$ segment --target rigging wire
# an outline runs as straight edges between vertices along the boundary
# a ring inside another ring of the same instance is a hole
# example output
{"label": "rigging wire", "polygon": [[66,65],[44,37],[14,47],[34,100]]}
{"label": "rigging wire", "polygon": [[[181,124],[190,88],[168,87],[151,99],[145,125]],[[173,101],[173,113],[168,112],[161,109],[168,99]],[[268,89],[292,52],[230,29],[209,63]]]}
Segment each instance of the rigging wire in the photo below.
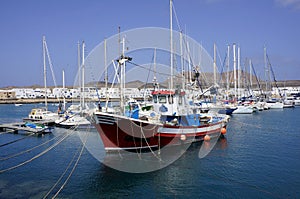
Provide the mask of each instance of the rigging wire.
{"label": "rigging wire", "polygon": [[[132,64],[143,69],[148,70],[152,72],[155,72],[154,69],[150,69],[142,65],[137,64],[131,61],[128,61],[128,63]],[[156,73],[164,76],[170,77],[172,76],[168,73],[165,73],[156,71]]]}
{"label": "rigging wire", "polygon": [[252,69],[256,79],[261,96],[263,94],[261,86],[259,80],[257,76],[256,71],[251,61],[251,66],[250,66]]}
{"label": "rigging wire", "polygon": [[267,60],[268,60],[268,64],[270,68],[273,78],[275,85],[279,92],[280,97],[282,97],[282,95],[279,88],[277,84],[277,80],[276,80],[274,71],[270,62],[268,54],[266,54]]}

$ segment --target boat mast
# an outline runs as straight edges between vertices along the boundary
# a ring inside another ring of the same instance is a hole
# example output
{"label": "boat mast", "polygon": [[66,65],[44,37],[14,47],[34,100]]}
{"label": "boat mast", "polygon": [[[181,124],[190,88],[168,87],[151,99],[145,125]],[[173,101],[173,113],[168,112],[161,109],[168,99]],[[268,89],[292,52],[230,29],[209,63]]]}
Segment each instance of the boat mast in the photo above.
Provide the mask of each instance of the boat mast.
{"label": "boat mast", "polygon": [[83,40],[82,47],[82,95],[83,93],[82,100],[82,104],[81,109],[84,108],[85,102],[85,79],[84,80],[85,72],[84,74],[85,70],[84,72],[85,66],[85,43]]}
{"label": "boat mast", "polygon": [[226,79],[227,93],[226,91],[227,95],[227,100],[229,96],[228,91],[229,93],[229,73],[230,59],[230,54],[229,56],[230,50],[230,45],[228,45],[227,48],[227,72]]}
{"label": "boat mast", "polygon": [[183,55],[184,57],[183,52],[183,39],[182,30],[180,33],[180,44],[181,58],[181,62],[182,78],[182,88],[184,91],[185,87],[185,73],[184,62]]}
{"label": "boat mast", "polygon": [[46,49],[45,45],[47,44],[45,44],[46,40],[44,35],[43,38],[43,57],[44,73],[44,82],[45,98],[45,106],[46,110],[48,110],[47,103],[47,81],[46,77],[47,79],[46,68],[46,52],[44,51],[46,51],[45,47]]}
{"label": "boat mast", "polygon": [[125,112],[125,108],[124,104],[125,100],[125,93],[124,95],[125,89],[125,84],[126,80],[125,76],[126,68],[126,62],[132,60],[132,58],[130,57],[125,56],[125,39],[123,36],[122,43],[122,53],[120,57],[117,61],[120,68],[120,75],[121,73],[120,82],[120,109],[123,115]]}
{"label": "boat mast", "polygon": [[173,10],[172,6],[173,8],[172,4],[172,0],[170,0],[170,64],[171,70],[170,85],[170,89],[173,89],[173,32],[172,17],[172,8]]}
{"label": "boat mast", "polygon": [[237,88],[236,73],[236,46],[237,45],[233,44],[233,55],[234,67],[233,71],[234,69],[233,74],[234,72],[234,96],[236,100],[237,97]]}
{"label": "boat mast", "polygon": [[237,80],[238,83],[237,87],[238,95],[238,99],[241,95],[240,88],[241,88],[240,81],[241,76],[240,61],[241,57],[240,59],[240,46],[238,46],[238,56],[237,60],[238,58],[237,62],[238,60],[237,70],[238,74],[236,75],[238,75]]}
{"label": "boat mast", "polygon": [[[154,90],[159,90],[159,86],[156,75],[157,75],[156,72],[157,74],[156,69],[156,47],[154,50],[154,73],[153,82]],[[145,99],[146,95],[144,93],[144,101],[147,101]]]}
{"label": "boat mast", "polygon": [[108,77],[107,62],[107,53],[106,49],[107,51],[106,46],[106,38],[104,41],[104,60],[105,74],[105,81],[106,95],[107,97],[108,87]]}
{"label": "boat mast", "polygon": [[214,85],[215,87],[217,83],[217,79],[216,74],[217,76],[216,71],[216,66],[217,68],[216,63],[216,45],[214,42],[214,56],[213,65],[214,75],[213,73],[214,77]]}
{"label": "boat mast", "polygon": [[189,83],[192,84],[192,70],[191,61],[191,57],[189,56],[190,54],[189,42],[187,42],[187,49],[188,53],[187,51],[188,57],[188,68],[189,72],[188,70],[188,75]]}
{"label": "boat mast", "polygon": [[66,105],[65,94],[65,72],[66,71],[62,70],[63,84],[63,111],[67,110],[66,109]]}
{"label": "boat mast", "polygon": [[81,55],[80,48],[80,43],[78,40],[77,45],[77,54],[78,58],[77,60],[78,64],[77,62],[78,66],[78,82],[79,86],[78,84],[80,91],[80,97],[79,95],[80,99],[80,107],[82,107],[82,102],[81,87],[81,60],[80,53]]}
{"label": "boat mast", "polygon": [[266,93],[269,93],[271,90],[271,83],[270,70],[269,65],[267,63],[267,50],[265,46],[264,49],[264,56],[265,70],[266,86]]}
{"label": "boat mast", "polygon": [[252,75],[252,66],[251,68],[252,64],[252,60],[250,58],[249,60],[249,67],[250,81],[250,88],[252,89],[253,84]]}

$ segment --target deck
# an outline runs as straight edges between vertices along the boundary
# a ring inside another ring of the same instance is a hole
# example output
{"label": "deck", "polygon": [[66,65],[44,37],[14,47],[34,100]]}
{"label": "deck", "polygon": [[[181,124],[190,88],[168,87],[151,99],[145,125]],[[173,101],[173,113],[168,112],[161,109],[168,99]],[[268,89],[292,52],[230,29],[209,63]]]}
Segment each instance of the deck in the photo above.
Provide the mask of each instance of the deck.
{"label": "deck", "polygon": [[37,129],[25,126],[25,123],[23,122],[15,122],[17,123],[12,123],[0,124],[0,132],[6,132],[15,133],[19,133],[19,131],[21,131],[27,133],[41,134],[50,133],[49,128]]}

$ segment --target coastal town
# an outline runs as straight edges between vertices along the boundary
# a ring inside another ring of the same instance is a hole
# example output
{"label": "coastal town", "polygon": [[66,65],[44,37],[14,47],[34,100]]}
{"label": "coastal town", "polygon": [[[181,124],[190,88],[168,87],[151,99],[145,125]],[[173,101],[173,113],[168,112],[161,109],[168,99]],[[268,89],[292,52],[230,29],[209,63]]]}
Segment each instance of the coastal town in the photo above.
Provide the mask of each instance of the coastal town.
{"label": "coastal town", "polygon": [[[0,89],[0,104],[28,103],[35,103],[44,102],[45,94],[49,102],[59,102],[63,97],[66,101],[70,102],[79,100],[81,96],[81,89],[78,87],[72,87],[66,88],[60,87],[46,88],[40,87],[29,87],[23,88],[19,87],[13,88],[4,88]],[[105,100],[108,95],[110,99],[120,99],[119,91],[119,87],[106,88],[103,86],[101,87],[85,87],[84,92],[84,96],[87,100],[94,101],[101,101]],[[125,89],[124,95],[128,98],[138,99],[137,100],[146,98],[147,100],[151,95],[152,90],[153,92],[153,88],[151,85],[147,85],[141,82],[136,82],[132,83],[128,83]],[[281,95],[284,97],[297,96],[300,92],[300,83],[297,81],[286,81],[286,84],[280,84],[279,82],[279,87],[272,87],[272,95],[276,97]],[[256,89],[252,91],[255,96],[258,96],[260,91]],[[208,99],[212,95],[209,90],[208,92],[204,94]],[[249,93],[244,89],[240,89],[239,93]],[[233,88],[228,91],[233,95],[235,93]],[[224,88],[219,90],[220,93],[225,92]],[[161,86],[163,88],[167,88],[162,85]]]}

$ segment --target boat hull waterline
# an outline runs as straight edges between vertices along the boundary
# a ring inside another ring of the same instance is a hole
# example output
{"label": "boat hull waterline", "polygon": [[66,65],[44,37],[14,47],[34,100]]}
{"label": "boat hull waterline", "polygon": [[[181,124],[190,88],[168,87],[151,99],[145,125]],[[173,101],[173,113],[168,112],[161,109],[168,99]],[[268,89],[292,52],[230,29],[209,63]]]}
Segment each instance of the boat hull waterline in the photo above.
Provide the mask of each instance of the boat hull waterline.
{"label": "boat hull waterline", "polygon": [[123,150],[153,149],[168,146],[180,145],[195,142],[202,141],[206,135],[213,137],[220,136],[222,127],[226,127],[226,123],[223,121],[209,124],[205,124],[198,126],[175,126],[158,123],[153,123],[146,121],[137,119],[129,118],[123,116],[99,112],[94,114],[95,123],[94,124],[102,140],[105,150],[108,152]]}

